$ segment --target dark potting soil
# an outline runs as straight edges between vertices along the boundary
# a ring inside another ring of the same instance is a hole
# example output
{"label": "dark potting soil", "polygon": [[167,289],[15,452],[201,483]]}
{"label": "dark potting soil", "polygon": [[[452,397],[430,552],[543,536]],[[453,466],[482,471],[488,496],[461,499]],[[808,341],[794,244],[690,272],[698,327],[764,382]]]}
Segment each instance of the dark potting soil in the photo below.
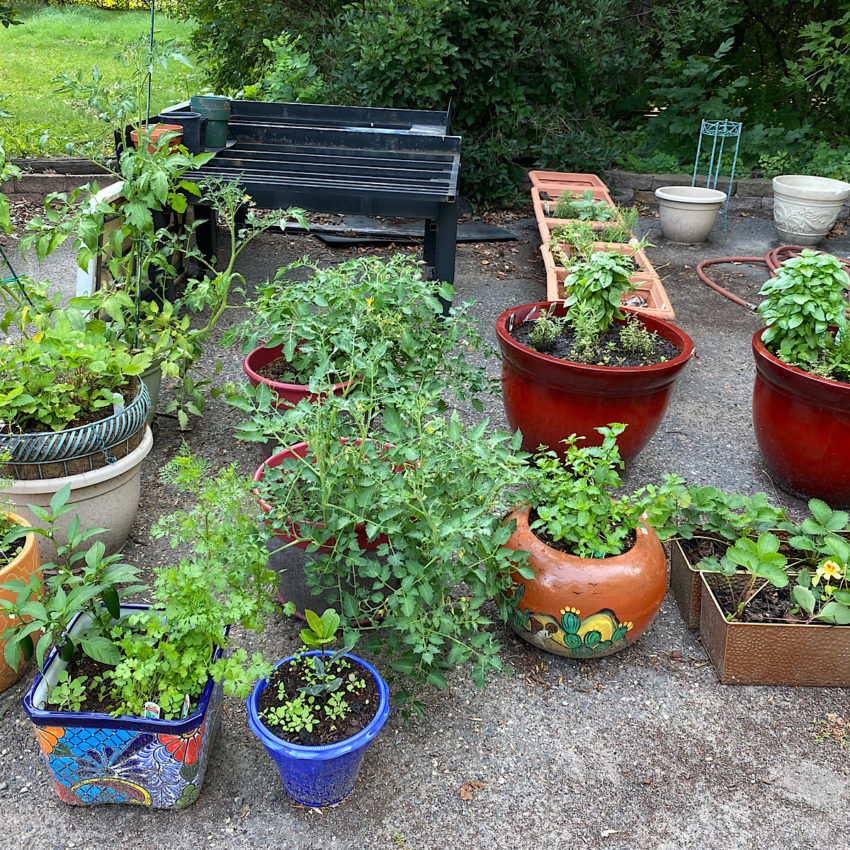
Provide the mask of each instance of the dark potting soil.
{"label": "dark potting soil", "polygon": [[[532,531],[536,536],[549,547],[566,554],[575,555],[567,542],[562,540],[556,541],[545,531],[537,529]],[[623,540],[621,554],[628,551],[635,545],[636,539],[636,533],[632,529]],[[531,525],[539,519],[539,517],[534,509],[532,509],[529,516],[529,525]],[[611,554],[602,557],[614,557]]]}
{"label": "dark potting soil", "polygon": [[[108,418],[114,415],[114,408],[110,403],[105,406],[81,415],[66,426],[66,429],[76,428],[85,425],[90,425]],[[138,387],[129,383],[124,387],[119,387],[114,391],[120,393],[123,398],[125,406],[129,405],[138,395]]]}
{"label": "dark potting soil", "polygon": [[[636,356],[627,350],[621,340],[621,331],[624,326],[620,324],[614,324],[600,338],[600,346],[606,353],[604,359],[590,365],[621,367],[634,367],[658,364],[672,360],[679,354],[679,350],[669,341],[653,333],[652,353],[647,357]],[[576,337],[571,326],[567,325],[556,339],[552,349],[543,353],[556,358],[573,362],[572,355]],[[534,326],[534,321],[527,321],[513,327],[511,331],[512,337],[521,344],[533,349],[529,339]]]}
{"label": "dark potting soil", "polygon": [[4,548],[0,545],[0,569],[2,569],[9,565],[13,560],[19,556],[23,549],[24,545],[24,541],[17,541]]}
{"label": "dark potting soil", "polygon": [[[324,707],[330,695],[320,694],[314,697],[315,701],[313,712],[318,721],[312,732],[288,732],[266,717],[266,712],[297,696],[301,688],[308,684],[301,665],[283,664],[274,671],[265,690],[260,695],[258,701],[259,713],[265,726],[273,733],[285,741],[306,746],[317,746],[337,743],[351,737],[366,728],[378,711],[380,697],[376,680],[369,673],[354,662],[346,661],[348,668],[343,670],[337,665],[333,672],[345,681],[352,671],[364,682],[364,688],[356,687],[350,692],[342,688],[345,700],[351,708],[346,716],[340,719],[332,719],[325,716]],[[279,695],[279,689],[282,685],[284,695],[282,699]]]}
{"label": "dark potting soil", "polygon": [[268,363],[257,369],[257,373],[268,380],[281,383],[301,384],[302,382],[290,363],[284,358],[279,358]]}

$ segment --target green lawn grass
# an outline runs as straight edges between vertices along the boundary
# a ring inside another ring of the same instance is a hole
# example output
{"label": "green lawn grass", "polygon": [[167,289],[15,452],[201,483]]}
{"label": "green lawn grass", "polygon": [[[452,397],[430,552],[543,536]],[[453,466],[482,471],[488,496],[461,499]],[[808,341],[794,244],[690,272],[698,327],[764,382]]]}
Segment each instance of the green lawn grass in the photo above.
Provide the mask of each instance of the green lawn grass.
{"label": "green lawn grass", "polygon": [[[0,104],[0,108],[13,116],[0,119],[0,134],[8,156],[30,156],[65,153],[65,143],[107,138],[106,125],[89,118],[77,107],[56,94],[53,78],[60,73],[82,71],[88,80],[93,65],[97,65],[106,80],[116,80],[128,73],[117,57],[123,46],[150,33],[150,14],[146,11],[112,11],[80,6],[50,6],[25,9],[21,25],[0,30],[0,94],[9,96]],[[152,95],[154,111],[186,98],[197,88],[197,72],[172,61],[167,71],[156,70],[153,80]],[[182,44],[188,44],[192,24],[172,20],[156,13],[156,39],[176,39]]]}

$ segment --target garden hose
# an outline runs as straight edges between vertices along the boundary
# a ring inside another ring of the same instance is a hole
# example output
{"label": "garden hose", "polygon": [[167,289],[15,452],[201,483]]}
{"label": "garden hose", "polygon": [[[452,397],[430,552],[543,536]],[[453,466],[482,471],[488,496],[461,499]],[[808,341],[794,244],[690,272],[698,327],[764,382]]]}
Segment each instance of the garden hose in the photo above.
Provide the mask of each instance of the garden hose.
{"label": "garden hose", "polygon": [[[769,251],[763,256],[745,256],[723,257],[703,260],[698,265],[696,271],[699,278],[708,286],[736,303],[757,313],[757,306],[735,295],[708,278],[704,269],[710,265],[729,263],[760,264],[766,265],[772,278],[780,264],[790,258],[796,256],[803,250],[803,246],[783,245]],[[838,258],[841,263],[850,276],[850,260]]]}

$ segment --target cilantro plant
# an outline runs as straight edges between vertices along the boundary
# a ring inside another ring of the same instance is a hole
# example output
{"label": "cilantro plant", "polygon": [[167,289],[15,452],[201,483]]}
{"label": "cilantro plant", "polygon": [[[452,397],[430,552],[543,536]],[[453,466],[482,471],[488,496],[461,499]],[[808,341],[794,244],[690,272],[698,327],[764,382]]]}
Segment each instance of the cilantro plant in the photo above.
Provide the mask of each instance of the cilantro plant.
{"label": "cilantro plant", "polygon": [[644,518],[649,525],[664,524],[686,492],[681,479],[668,475],[661,486],[648,485],[630,494],[614,495],[622,486],[620,472],[624,465],[619,453],[617,438],[626,428],[621,422],[595,429],[604,437],[599,447],[579,446],[575,434],[565,440],[566,452],[563,461],[552,450],[536,454],[523,499],[530,504],[536,517],[531,524],[531,530],[545,533],[552,541],[562,543],[576,556],[584,558],[601,558],[622,553],[630,532],[635,530]]}
{"label": "cilantro plant", "polygon": [[848,303],[842,292],[850,286],[847,272],[835,256],[804,248],[799,255],[783,262],[774,276],[764,284],[759,294],[765,297],[757,309],[768,326],[761,338],[768,349],[784,362],[819,376],[846,382],[850,381],[850,338],[847,315]]}

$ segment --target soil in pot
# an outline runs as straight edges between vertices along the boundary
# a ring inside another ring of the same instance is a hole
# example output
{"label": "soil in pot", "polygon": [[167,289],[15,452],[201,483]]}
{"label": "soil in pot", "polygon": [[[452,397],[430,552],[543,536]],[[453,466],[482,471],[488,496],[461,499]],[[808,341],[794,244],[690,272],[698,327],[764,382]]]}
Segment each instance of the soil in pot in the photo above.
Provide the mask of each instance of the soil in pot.
{"label": "soil in pot", "polygon": [[[679,350],[669,341],[649,331],[645,331],[638,320],[629,320],[624,324],[615,323],[600,337],[598,348],[604,353],[600,358],[590,361],[591,365],[603,366],[632,367],[651,365],[667,362],[678,356]],[[551,348],[540,352],[559,359],[574,362],[586,362],[576,360],[574,353],[577,340],[577,336],[572,326],[567,324],[562,328],[553,342]],[[536,322],[524,322],[513,327],[510,331],[511,335],[518,343],[539,351],[530,341]],[[641,328],[640,333],[647,342],[647,353],[636,354],[632,345],[628,345],[629,334],[634,334],[636,326]]]}
{"label": "soil in pot", "polygon": [[[343,658],[335,666],[333,671],[345,681],[337,693],[342,692],[350,710],[345,717],[333,719],[326,714],[325,706],[330,704],[333,694],[326,693],[313,696],[313,713],[318,721],[309,732],[305,729],[295,732],[288,731],[269,717],[269,711],[296,697],[301,689],[313,683],[305,674],[312,670],[311,666],[297,663],[282,664],[274,670],[267,686],[258,697],[258,705],[260,716],[267,729],[283,740],[303,746],[319,746],[338,743],[351,737],[366,728],[376,715],[381,700],[377,683],[369,673],[350,660]],[[356,678],[352,690],[348,691],[348,676],[353,673]]]}

